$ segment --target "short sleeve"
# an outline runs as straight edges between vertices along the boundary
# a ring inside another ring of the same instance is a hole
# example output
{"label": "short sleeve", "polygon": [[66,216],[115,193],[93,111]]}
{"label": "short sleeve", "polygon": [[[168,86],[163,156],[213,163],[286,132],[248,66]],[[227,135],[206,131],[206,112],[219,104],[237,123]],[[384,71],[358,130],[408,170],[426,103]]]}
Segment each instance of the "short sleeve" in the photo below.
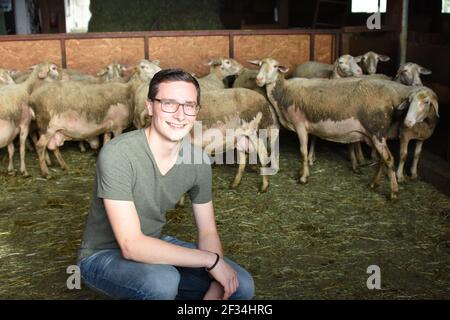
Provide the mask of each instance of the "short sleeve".
{"label": "short sleeve", "polygon": [[192,188],[187,192],[190,198],[192,203],[199,204],[207,203],[212,200],[212,170],[210,164],[202,163],[204,164],[196,165],[196,178],[195,183]]}
{"label": "short sleeve", "polygon": [[128,201],[133,201],[132,190],[132,180],[133,174],[131,164],[129,160],[122,151],[113,145],[105,145],[102,149],[97,160],[96,170],[97,190],[97,197],[106,199]]}

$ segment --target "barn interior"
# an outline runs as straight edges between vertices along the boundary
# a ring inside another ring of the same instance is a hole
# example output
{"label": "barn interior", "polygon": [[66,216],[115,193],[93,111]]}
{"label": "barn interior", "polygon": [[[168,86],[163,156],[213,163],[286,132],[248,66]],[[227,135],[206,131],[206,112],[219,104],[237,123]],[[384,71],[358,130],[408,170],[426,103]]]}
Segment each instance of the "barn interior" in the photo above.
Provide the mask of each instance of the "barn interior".
{"label": "barn interior", "polygon": [[[243,263],[254,275],[257,299],[449,299],[450,293],[450,0],[375,0],[372,7],[381,11],[355,12],[356,0],[308,0],[300,1],[278,0],[168,0],[164,1],[118,0],[103,1],[49,0],[0,1],[0,30],[1,68],[23,70],[44,59],[49,59],[62,66],[93,74],[101,67],[114,60],[133,65],[142,58],[161,60],[161,67],[180,66],[200,76],[209,72],[204,60],[221,56],[234,58],[250,69],[247,60],[273,55],[292,69],[295,64],[310,61],[333,63],[342,53],[357,56],[369,51],[389,56],[390,61],[379,63],[377,72],[394,77],[399,65],[405,62],[414,62],[433,72],[422,77],[423,84],[435,91],[439,99],[439,122],[431,138],[425,141],[419,167],[419,181],[409,180],[400,187],[400,200],[387,201],[388,182],[386,177],[376,192],[366,187],[375,169],[373,165],[363,167],[361,176],[351,172],[346,147],[322,140],[317,148],[319,161],[312,167],[313,177],[306,186],[297,184],[296,175],[299,164],[299,143],[296,133],[281,129],[280,150],[280,172],[271,178],[271,186],[266,194],[258,194],[259,175],[249,171],[236,191],[228,187],[237,166],[215,166],[213,187],[218,224],[226,252],[234,259]],[[70,169],[67,173],[54,165],[51,180],[41,178],[36,154],[29,151],[26,162],[32,177],[10,176],[5,171],[8,159],[6,148],[0,150],[0,299],[102,299],[106,297],[83,286],[82,290],[70,290],[66,287],[67,267],[74,263],[92,197],[96,152],[79,153],[76,143],[67,143],[63,152]],[[190,207],[186,206],[169,211],[167,232],[181,235],[186,241],[195,241],[196,235]],[[383,290],[368,290],[366,267],[379,264],[383,272]],[[91,17],[77,16],[76,10],[87,6]],[[390,141],[393,155],[398,160],[398,141]],[[409,145],[409,167],[414,153],[414,142]],[[370,148],[363,149],[369,157]]]}

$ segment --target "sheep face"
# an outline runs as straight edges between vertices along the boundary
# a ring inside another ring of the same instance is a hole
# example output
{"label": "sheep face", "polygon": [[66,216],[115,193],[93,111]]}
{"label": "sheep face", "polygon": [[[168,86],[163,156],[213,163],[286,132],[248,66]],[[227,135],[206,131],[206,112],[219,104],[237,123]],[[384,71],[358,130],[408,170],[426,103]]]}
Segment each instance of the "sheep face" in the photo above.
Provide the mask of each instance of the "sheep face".
{"label": "sheep face", "polygon": [[362,71],[358,64],[356,63],[360,61],[360,57],[354,57],[350,55],[346,54],[341,56],[336,60],[335,65],[336,70],[337,74],[341,77],[346,77],[357,76],[362,75]]}
{"label": "sheep face", "polygon": [[370,51],[361,56],[361,62],[364,69],[367,74],[375,74],[377,69],[378,62],[381,61],[389,61],[390,59],[388,56],[384,55],[378,54],[372,51]]}
{"label": "sheep face", "polygon": [[10,75],[8,70],[0,69],[0,84],[14,84],[14,81]]}
{"label": "sheep face", "polygon": [[214,70],[218,70],[222,76],[224,78],[228,76],[231,76],[239,74],[243,68],[241,64],[235,60],[233,59],[224,58],[220,58],[218,59],[212,60],[208,62],[208,64],[211,68],[211,72],[214,72]]}
{"label": "sheep face", "polygon": [[428,117],[434,112],[438,117],[438,103],[437,96],[431,90],[427,89],[422,89],[412,93],[409,97],[409,105],[408,112],[406,116],[404,121],[404,125],[409,128],[413,127],[417,123],[424,121]]}
{"label": "sheep face", "polygon": [[396,81],[409,86],[421,86],[422,82],[420,76],[421,74],[426,75],[431,74],[431,71],[417,64],[413,63],[407,63],[399,67],[396,78]]}
{"label": "sheep face", "polygon": [[261,66],[260,67],[259,71],[256,77],[256,83],[260,88],[267,84],[274,83],[277,79],[279,73],[286,73],[289,69],[283,66],[281,66],[277,60],[269,58],[261,60],[255,60],[249,61],[250,63]]}
{"label": "sheep face", "polygon": [[139,74],[150,79],[159,71],[162,69],[159,66],[159,61],[155,60],[156,61],[149,61],[144,59],[142,60],[141,60],[138,66],[138,70]]}
{"label": "sheep face", "polygon": [[120,78],[122,74],[122,66],[117,63],[114,63],[110,64],[101,70],[97,74],[97,76],[103,77],[106,81],[112,81],[112,80]]}

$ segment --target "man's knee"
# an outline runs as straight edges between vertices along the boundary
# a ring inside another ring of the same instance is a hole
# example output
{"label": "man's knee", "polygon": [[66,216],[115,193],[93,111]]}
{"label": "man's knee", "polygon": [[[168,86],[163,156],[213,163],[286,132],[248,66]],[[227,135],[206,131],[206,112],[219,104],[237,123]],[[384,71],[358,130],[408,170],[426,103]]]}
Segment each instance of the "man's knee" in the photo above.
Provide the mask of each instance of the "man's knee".
{"label": "man's knee", "polygon": [[254,281],[251,275],[245,269],[241,269],[238,273],[238,276],[239,286],[237,290],[231,297],[231,299],[236,300],[249,300],[253,299],[255,292],[255,288]]}
{"label": "man's knee", "polygon": [[169,267],[162,272],[159,272],[157,276],[153,275],[143,279],[143,285],[139,288],[138,293],[140,299],[163,300],[174,300],[178,293],[178,289],[180,280],[180,273],[173,267]]}

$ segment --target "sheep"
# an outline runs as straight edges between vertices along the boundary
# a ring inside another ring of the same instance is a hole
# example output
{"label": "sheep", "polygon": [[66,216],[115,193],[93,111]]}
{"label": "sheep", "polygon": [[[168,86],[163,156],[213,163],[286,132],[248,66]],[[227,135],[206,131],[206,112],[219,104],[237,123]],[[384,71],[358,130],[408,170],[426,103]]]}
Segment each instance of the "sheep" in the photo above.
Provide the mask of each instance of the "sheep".
{"label": "sheep", "polygon": [[361,56],[360,57],[360,62],[362,66],[364,73],[369,75],[376,74],[378,63],[380,61],[385,62],[390,60],[390,57],[386,56],[387,55],[378,54],[372,51],[370,51]]}
{"label": "sheep", "polygon": [[[119,134],[132,123],[133,111],[131,107],[131,99],[132,93],[143,80],[137,75],[131,78],[127,83],[113,82],[87,85],[76,81],[71,81],[46,84],[33,93],[30,99],[32,107],[36,115],[36,122],[42,134],[36,146],[42,175],[49,178],[49,174],[44,155],[46,148],[54,150],[63,145],[65,140],[85,140],[95,144],[95,140],[98,135],[105,133],[104,144],[109,141],[111,132],[115,136]],[[63,159],[59,159],[62,163],[66,166]]]}
{"label": "sheep", "polygon": [[[265,97],[254,91],[243,88],[226,89],[202,92],[200,100],[202,106],[191,134],[193,143],[202,147],[210,154],[218,155],[237,148],[239,159],[239,167],[230,188],[238,188],[246,166],[246,153],[256,152],[262,166],[262,183],[259,192],[267,192],[269,185],[268,175],[276,173],[278,169],[278,152],[276,146],[279,130],[276,115],[271,112],[269,104]],[[259,131],[259,129],[267,129],[268,145],[266,146]],[[271,168],[265,168],[270,159]],[[197,136],[197,132],[201,132],[201,137]],[[271,152],[270,158],[268,152],[269,147]]]}
{"label": "sheep", "polygon": [[[399,182],[403,182],[405,180],[404,171],[404,165],[407,159],[408,145],[410,140],[417,140],[416,142],[413,161],[411,167],[411,179],[417,179],[417,172],[418,162],[421,154],[423,143],[426,140],[431,137],[437,124],[438,116],[437,110],[433,113],[434,109],[430,109],[431,112],[426,116],[425,121],[420,122],[409,128],[400,124],[397,126],[399,127],[398,134],[393,138],[399,138],[400,142],[400,158],[396,174]],[[400,66],[394,81],[410,86],[422,86],[420,75],[427,75],[432,74],[430,70],[414,63],[408,63]],[[436,95],[435,95],[429,103],[438,104]]]}
{"label": "sheep", "polygon": [[428,75],[432,73],[430,70],[419,65],[414,63],[409,62],[400,66],[395,77],[395,81],[410,86],[421,86],[422,82],[420,76],[421,75]]}
{"label": "sheep", "polygon": [[29,95],[38,87],[40,83],[48,79],[57,79],[61,76],[58,68],[55,64],[48,62],[43,62],[36,66],[31,74],[26,81],[20,84],[11,84],[0,88],[0,148],[8,146],[9,163],[8,166],[8,174],[13,175],[14,171],[13,163],[14,147],[13,141],[19,133],[20,139],[20,171],[23,176],[29,176],[25,164],[25,144],[29,131],[29,127],[31,122],[34,117],[34,112],[29,106]]}
{"label": "sheep", "polygon": [[209,61],[208,64],[210,67],[210,73],[203,77],[197,79],[200,85],[201,91],[203,92],[211,90],[225,89],[224,79],[229,76],[237,75],[242,69],[242,65],[234,59],[225,58],[221,58],[215,59]]}
{"label": "sheep", "polygon": [[256,78],[258,71],[259,70],[255,70],[244,68],[238,75],[233,84],[233,88],[245,88],[250,89],[256,91],[266,97],[266,93],[264,89],[257,86],[256,83]]}
{"label": "sheep", "polygon": [[0,69],[0,86],[8,85],[9,84],[13,84],[15,83],[11,76],[9,71],[4,69]]}
{"label": "sheep", "polygon": [[[285,80],[284,75],[289,69],[280,65],[277,60],[268,58],[260,61],[252,61],[260,67],[256,82],[261,87],[265,85],[268,97],[275,109],[282,125],[297,133],[300,143],[302,162],[299,182],[304,183],[308,182],[309,170],[307,158],[308,134],[311,133],[327,140],[343,143],[352,143],[364,140],[375,148],[380,157],[378,170],[369,185],[372,189],[377,186],[382,174],[383,164],[387,169],[391,188],[390,199],[397,199],[399,191],[394,168],[394,161],[386,143],[387,132],[392,122],[394,111],[406,109],[409,103],[408,112],[404,120],[405,126],[410,127],[423,118],[431,107],[437,112],[438,105],[434,103],[432,90],[426,88],[414,89],[400,84],[392,85],[393,82],[377,79],[366,79],[350,78],[334,80],[314,79],[300,79],[296,78]],[[430,103],[424,103],[427,97]]]}
{"label": "sheep", "polygon": [[[70,69],[62,69],[60,77],[62,81],[82,81],[88,84],[91,83],[103,83],[109,81],[115,81],[121,77],[122,73],[125,69],[123,65],[116,63],[112,63],[107,66],[99,71],[95,76],[83,74],[78,71]],[[15,83],[22,83],[29,77],[34,67],[34,65],[27,70],[23,71],[10,71],[10,74],[13,79]]]}
{"label": "sheep", "polygon": [[311,61],[305,62],[296,66],[294,71],[292,77],[309,78],[324,78],[333,79],[346,77],[353,76],[357,76],[362,75],[362,71],[358,64],[361,58],[360,56],[354,57],[348,54],[340,56],[333,64],[328,64],[319,62]]}
{"label": "sheep", "polygon": [[133,123],[136,128],[142,128],[148,126],[150,122],[150,118],[147,111],[146,104],[148,93],[149,86],[150,82],[154,75],[161,69],[159,66],[159,60],[149,61],[144,59],[140,61],[137,72],[141,77],[142,82],[133,90],[134,94],[132,98],[134,112]]}

